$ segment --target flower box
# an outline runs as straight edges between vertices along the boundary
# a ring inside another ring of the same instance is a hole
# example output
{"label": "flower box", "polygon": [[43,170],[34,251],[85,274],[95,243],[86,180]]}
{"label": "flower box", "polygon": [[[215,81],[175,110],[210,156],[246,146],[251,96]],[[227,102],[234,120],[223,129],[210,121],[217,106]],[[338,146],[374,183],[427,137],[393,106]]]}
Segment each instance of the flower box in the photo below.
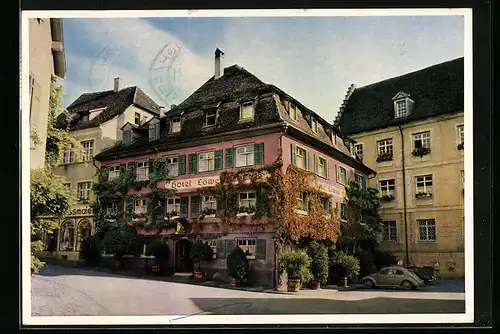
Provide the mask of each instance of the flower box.
{"label": "flower box", "polygon": [[418,147],[420,148],[416,148],[412,151],[412,155],[416,157],[424,157],[422,156],[426,155],[430,154],[431,150],[430,148],[426,147]]}
{"label": "flower box", "polygon": [[380,201],[384,203],[390,202],[394,200],[396,198],[392,195],[384,195],[380,197]]}
{"label": "flower box", "polygon": [[381,155],[380,153],[376,160],[377,162],[390,161],[393,159],[393,154],[391,153],[382,153]]}
{"label": "flower box", "polygon": [[427,193],[419,192],[421,193],[416,193],[415,196],[416,198],[431,197],[432,195],[432,193]]}

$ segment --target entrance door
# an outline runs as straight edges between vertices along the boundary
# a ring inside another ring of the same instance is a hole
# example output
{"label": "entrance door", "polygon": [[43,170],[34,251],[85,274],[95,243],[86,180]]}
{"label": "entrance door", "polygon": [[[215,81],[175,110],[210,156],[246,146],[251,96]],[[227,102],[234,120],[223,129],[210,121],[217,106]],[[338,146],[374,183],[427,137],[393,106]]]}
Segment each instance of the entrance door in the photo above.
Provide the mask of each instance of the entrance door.
{"label": "entrance door", "polygon": [[189,256],[189,253],[192,246],[192,243],[186,239],[182,239],[176,243],[176,262],[175,266],[176,272],[192,272],[193,268],[193,263]]}
{"label": "entrance door", "polygon": [[57,232],[53,232],[55,233],[48,233],[46,236],[46,251],[53,252],[55,252],[57,247]]}

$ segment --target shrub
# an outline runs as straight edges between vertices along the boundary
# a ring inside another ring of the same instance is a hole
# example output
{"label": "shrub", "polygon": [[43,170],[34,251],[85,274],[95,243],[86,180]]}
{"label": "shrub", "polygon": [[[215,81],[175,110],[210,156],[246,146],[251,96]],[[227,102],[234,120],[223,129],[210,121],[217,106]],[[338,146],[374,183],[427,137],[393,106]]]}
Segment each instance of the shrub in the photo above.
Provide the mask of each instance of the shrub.
{"label": "shrub", "polygon": [[300,251],[291,251],[287,252],[284,252],[280,258],[279,264],[280,272],[286,272],[288,279],[300,279],[304,283],[308,282],[312,277],[310,270],[311,264],[311,260],[307,253]]}
{"label": "shrub", "polygon": [[120,260],[124,254],[131,253],[133,254],[135,249],[137,248],[137,244],[138,240],[137,233],[134,227],[124,226],[125,227],[116,228],[108,230],[105,234],[103,240],[104,249],[113,254],[116,260]]}
{"label": "shrub", "polygon": [[383,267],[392,266],[397,264],[397,257],[391,253],[390,252],[382,251],[377,251],[373,253],[372,258],[374,263],[378,270],[382,269]]}
{"label": "shrub", "polygon": [[199,240],[199,241],[195,242],[190,250],[190,257],[197,266],[199,272],[201,269],[201,263],[205,261],[211,261],[213,258],[213,249],[207,244]]}
{"label": "shrub", "polygon": [[249,265],[248,260],[244,252],[241,248],[237,247],[232,250],[227,259],[227,265],[228,273],[231,278],[244,279],[248,276]]}
{"label": "shrub", "polygon": [[157,239],[155,240],[154,240],[147,246],[146,251],[146,255],[149,256],[154,256],[158,263],[159,262],[163,262],[168,260],[170,254],[170,250],[167,244],[161,240]]}
{"label": "shrub", "polygon": [[334,253],[330,259],[330,265],[335,266],[342,266],[343,270],[344,277],[353,278],[351,277],[359,275],[360,267],[359,260],[355,257],[350,255],[346,255],[343,251],[339,251]]}
{"label": "shrub", "polygon": [[41,270],[45,264],[44,262],[43,262],[37,257],[32,253],[31,254],[31,275],[32,275],[39,272]]}
{"label": "shrub", "polygon": [[311,273],[314,280],[318,281],[323,284],[327,283],[328,275],[328,267],[329,261],[327,248],[323,245],[322,245],[315,241],[312,241],[307,248],[307,253],[311,259]]}
{"label": "shrub", "polygon": [[362,277],[369,275],[369,274],[377,272],[378,270],[375,264],[374,263],[371,255],[365,252],[359,252],[355,254],[355,256],[359,261],[360,268],[359,273]]}
{"label": "shrub", "polygon": [[96,236],[89,236],[82,240],[81,248],[80,253],[83,260],[84,258],[86,265],[94,265],[98,264],[102,256],[102,252],[101,248],[100,241]]}

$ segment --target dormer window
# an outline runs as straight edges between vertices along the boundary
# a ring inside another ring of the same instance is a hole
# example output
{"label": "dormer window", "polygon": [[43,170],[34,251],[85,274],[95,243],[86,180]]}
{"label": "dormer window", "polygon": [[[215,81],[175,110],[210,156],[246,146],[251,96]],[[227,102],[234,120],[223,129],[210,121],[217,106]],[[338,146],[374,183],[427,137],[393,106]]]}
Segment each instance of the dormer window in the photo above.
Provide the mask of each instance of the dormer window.
{"label": "dormer window", "polygon": [[152,141],[160,139],[160,123],[155,123],[157,124],[150,124],[149,127],[149,141]]}
{"label": "dormer window", "polygon": [[405,117],[408,115],[408,111],[406,99],[402,101],[397,101],[396,104],[397,111],[396,112],[396,117],[400,118],[401,117]]}
{"label": "dormer window", "polygon": [[204,126],[211,126],[216,124],[216,122],[217,110],[209,110],[205,112],[205,117]]}
{"label": "dormer window", "polygon": [[85,123],[89,121],[89,115],[87,114],[88,115],[83,115],[81,120],[82,120],[83,123]]}
{"label": "dormer window", "polygon": [[134,119],[134,123],[137,125],[140,125],[141,120],[141,116],[139,112],[138,114],[136,111]]}
{"label": "dormer window", "polygon": [[131,144],[131,140],[132,136],[131,130],[124,130],[123,133],[123,145],[126,146],[130,145]]}
{"label": "dormer window", "polygon": [[317,133],[318,131],[318,124],[317,120],[313,117],[311,117],[311,127],[313,132]]}
{"label": "dormer window", "polygon": [[181,119],[180,117],[176,117],[171,120],[170,132],[173,133],[179,133],[181,130]]}
{"label": "dormer window", "polygon": [[395,117],[397,118],[401,118],[409,116],[411,112],[411,109],[413,105],[414,101],[411,99],[409,94],[403,92],[399,92],[394,98],[393,96]]}
{"label": "dormer window", "polygon": [[104,107],[102,108],[100,108],[89,110],[89,120],[91,120],[99,115],[103,111],[107,108]]}
{"label": "dormer window", "polygon": [[253,102],[245,102],[241,104],[240,111],[240,121],[242,121],[253,120],[254,116],[254,106]]}
{"label": "dormer window", "polygon": [[297,109],[295,105],[291,103],[289,105],[289,117],[293,120],[297,120]]}

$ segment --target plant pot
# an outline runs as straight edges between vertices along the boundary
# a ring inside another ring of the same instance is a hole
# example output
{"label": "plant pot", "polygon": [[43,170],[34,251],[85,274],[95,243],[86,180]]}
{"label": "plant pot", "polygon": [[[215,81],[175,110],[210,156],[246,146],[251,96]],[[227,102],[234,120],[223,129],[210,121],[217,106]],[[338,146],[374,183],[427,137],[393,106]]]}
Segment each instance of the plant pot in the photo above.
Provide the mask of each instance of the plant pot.
{"label": "plant pot", "polygon": [[348,285],[348,278],[346,277],[344,277],[343,281],[344,287],[346,287],[347,289]]}
{"label": "plant pot", "polygon": [[314,290],[318,290],[320,287],[320,282],[315,280],[312,280],[310,283],[310,288]]}
{"label": "plant pot", "polygon": [[239,278],[231,278],[231,285],[232,287],[236,287],[241,285],[241,279]]}
{"label": "plant pot", "polygon": [[300,290],[301,282],[299,279],[288,279],[287,284],[287,291],[292,292],[297,292]]}
{"label": "plant pot", "polygon": [[193,274],[193,278],[199,280],[203,279],[204,275],[204,273],[200,271],[194,271]]}
{"label": "plant pot", "polygon": [[157,276],[156,275],[160,272],[160,266],[158,265],[152,265],[152,269],[153,275]]}

